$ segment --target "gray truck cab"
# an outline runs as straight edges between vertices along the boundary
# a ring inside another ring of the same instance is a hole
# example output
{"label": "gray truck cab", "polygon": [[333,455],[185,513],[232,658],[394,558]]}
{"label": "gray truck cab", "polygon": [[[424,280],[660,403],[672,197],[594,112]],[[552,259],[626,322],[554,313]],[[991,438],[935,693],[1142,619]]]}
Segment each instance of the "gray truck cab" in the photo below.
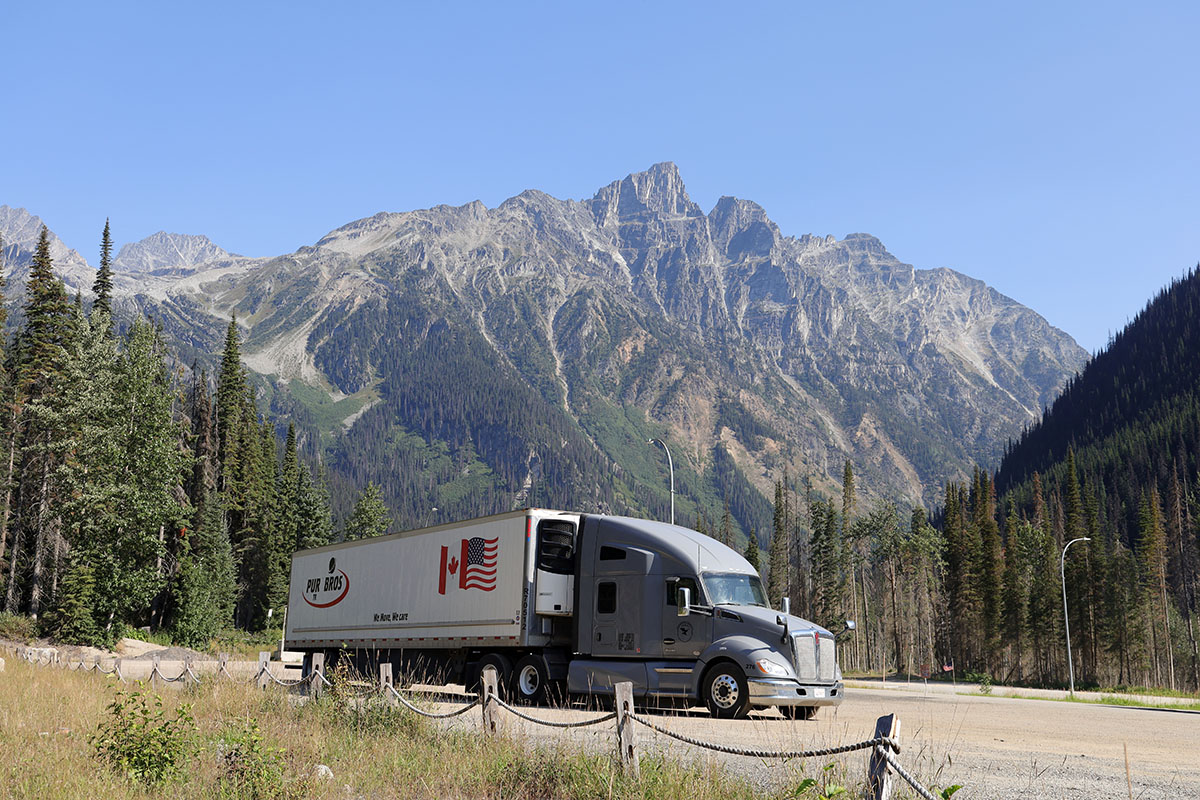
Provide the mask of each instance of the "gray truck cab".
{"label": "gray truck cab", "polygon": [[568,689],[578,693],[607,693],[617,681],[632,681],[636,694],[648,701],[700,700],[718,717],[743,716],[751,706],[778,706],[788,716],[808,718],[821,706],[840,704],[844,694],[833,633],[804,619],[769,608],[761,580],[751,565],[738,552],[696,531],[665,523],[633,518],[583,515],[575,549],[578,576],[574,586],[575,632],[574,655],[568,666]]}

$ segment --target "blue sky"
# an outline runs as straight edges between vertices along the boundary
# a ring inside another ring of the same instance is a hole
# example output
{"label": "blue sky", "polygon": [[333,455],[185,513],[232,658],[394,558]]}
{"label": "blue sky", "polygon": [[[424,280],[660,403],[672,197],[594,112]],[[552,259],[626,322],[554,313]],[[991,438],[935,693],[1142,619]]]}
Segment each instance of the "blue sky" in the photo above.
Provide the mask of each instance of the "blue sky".
{"label": "blue sky", "polygon": [[463,3],[11,4],[4,13],[5,121],[0,127],[0,203],[27,207],[94,263],[104,217],[111,217],[117,242],[133,241],[159,230],[206,234],[225,248],[248,255],[277,255],[313,242],[330,229],[369,214],[481,199],[490,207],[528,187],[575,199],[660,160],[676,161],[693,198],[707,210],[725,193],[759,201],[787,235],[875,233],[896,256],[919,267],[950,267],[982,279],[1038,311],[1094,351],[1164,285],[1200,260],[1199,156],[1200,91],[1195,46],[1200,30],[1200,3],[844,3],[795,0],[784,3]]}

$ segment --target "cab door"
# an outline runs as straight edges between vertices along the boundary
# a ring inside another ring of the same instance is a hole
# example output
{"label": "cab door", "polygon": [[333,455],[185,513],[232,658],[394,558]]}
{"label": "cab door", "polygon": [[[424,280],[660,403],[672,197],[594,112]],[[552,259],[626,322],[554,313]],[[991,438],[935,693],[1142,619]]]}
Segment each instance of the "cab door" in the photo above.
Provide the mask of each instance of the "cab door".
{"label": "cab door", "polygon": [[705,602],[695,578],[682,576],[667,577],[661,584],[660,605],[662,612],[662,653],[665,658],[693,659],[699,656],[712,640],[712,616],[695,610],[686,617],[678,617],[677,594],[679,588],[686,588],[690,590],[693,608]]}

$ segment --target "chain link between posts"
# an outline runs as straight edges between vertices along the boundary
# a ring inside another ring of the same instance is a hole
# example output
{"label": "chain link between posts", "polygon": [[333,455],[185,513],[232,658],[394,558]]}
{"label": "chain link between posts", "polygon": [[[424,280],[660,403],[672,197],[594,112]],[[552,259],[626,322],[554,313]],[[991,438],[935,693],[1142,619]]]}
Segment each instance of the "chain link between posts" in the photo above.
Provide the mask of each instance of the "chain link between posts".
{"label": "chain link between posts", "polygon": [[899,746],[890,738],[882,737],[837,747],[795,751],[775,751],[753,750],[708,742],[683,735],[660,726],[636,714],[630,713],[630,718],[660,734],[691,745],[731,755],[748,757],[789,759],[835,755],[861,750],[869,749],[884,745],[899,751]]}
{"label": "chain link between posts", "polygon": [[429,712],[419,708],[404,697],[390,684],[385,687],[400,703],[413,712],[423,717],[434,719],[446,719],[458,716],[463,714],[478,706],[480,702],[477,698],[470,703],[463,707],[446,713]]}
{"label": "chain link between posts", "polygon": [[557,728],[579,728],[603,723],[614,719],[618,716],[614,711],[593,719],[575,722],[559,722],[539,719],[526,714],[494,695],[489,698],[494,701],[501,707],[518,717],[535,724]]}

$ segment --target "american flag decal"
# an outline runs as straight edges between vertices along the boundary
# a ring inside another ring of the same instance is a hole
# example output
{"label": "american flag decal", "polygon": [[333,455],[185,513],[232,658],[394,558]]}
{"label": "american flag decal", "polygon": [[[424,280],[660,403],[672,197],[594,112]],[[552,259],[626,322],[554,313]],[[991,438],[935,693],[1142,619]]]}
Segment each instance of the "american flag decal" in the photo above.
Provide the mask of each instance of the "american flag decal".
{"label": "american flag decal", "polygon": [[480,537],[462,540],[462,565],[459,577],[459,586],[463,589],[478,589],[484,591],[495,590],[498,552],[498,537],[486,540]]}

